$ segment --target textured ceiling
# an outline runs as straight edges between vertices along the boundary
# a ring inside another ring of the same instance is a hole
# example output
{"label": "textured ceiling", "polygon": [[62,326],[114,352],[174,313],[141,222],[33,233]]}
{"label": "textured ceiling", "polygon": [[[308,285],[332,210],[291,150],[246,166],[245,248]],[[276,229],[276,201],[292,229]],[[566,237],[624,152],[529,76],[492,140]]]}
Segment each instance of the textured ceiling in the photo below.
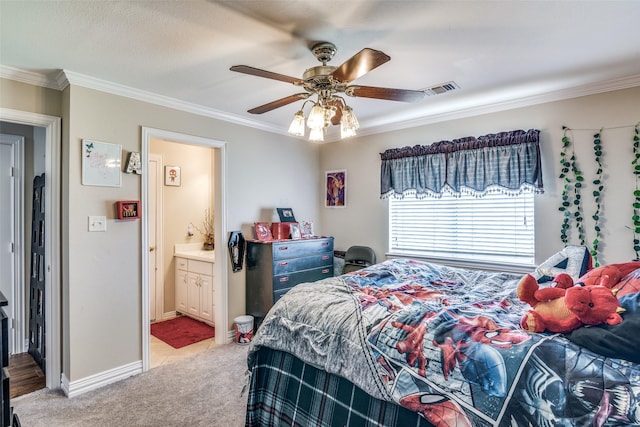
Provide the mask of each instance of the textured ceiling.
{"label": "textured ceiling", "polygon": [[315,41],[331,41],[339,50],[330,65],[338,66],[366,46],[387,53],[392,60],[353,82],[364,85],[411,89],[423,89],[453,80],[460,86],[457,90],[410,104],[362,98],[346,98],[361,122],[363,132],[398,127],[463,111],[477,111],[480,107],[538,98],[573,88],[630,78],[633,85],[640,84],[640,1],[416,1],[390,0],[344,1],[303,0],[295,1],[14,1],[0,0],[0,66],[54,75],[61,70],[183,101],[253,126],[284,132],[302,101],[259,115],[248,114],[246,110],[301,91],[292,84],[228,71],[230,66],[243,64],[298,78],[305,69],[319,64],[307,48]]}

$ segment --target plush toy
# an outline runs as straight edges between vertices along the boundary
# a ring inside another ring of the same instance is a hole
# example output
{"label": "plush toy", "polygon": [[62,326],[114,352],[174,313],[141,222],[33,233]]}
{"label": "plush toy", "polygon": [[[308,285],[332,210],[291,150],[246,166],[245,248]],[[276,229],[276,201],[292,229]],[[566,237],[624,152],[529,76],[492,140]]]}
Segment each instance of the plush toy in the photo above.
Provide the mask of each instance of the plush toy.
{"label": "plush toy", "polygon": [[567,333],[583,325],[596,325],[604,323],[614,325],[622,322],[621,312],[623,312],[612,288],[621,276],[612,277],[612,270],[605,274],[593,274],[587,278],[589,283],[581,282],[574,286],[573,279],[568,274],[562,273],[554,278],[555,286],[541,289],[533,276],[529,274],[524,277],[517,286],[518,297],[533,308],[522,317],[521,326],[529,332],[540,332],[547,331],[559,333]]}

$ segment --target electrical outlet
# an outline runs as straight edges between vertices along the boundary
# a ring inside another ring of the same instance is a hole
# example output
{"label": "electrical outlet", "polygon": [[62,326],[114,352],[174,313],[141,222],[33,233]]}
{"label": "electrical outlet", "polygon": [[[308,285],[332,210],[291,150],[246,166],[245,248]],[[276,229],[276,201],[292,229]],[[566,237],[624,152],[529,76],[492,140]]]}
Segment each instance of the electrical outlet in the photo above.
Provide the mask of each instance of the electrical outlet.
{"label": "electrical outlet", "polygon": [[92,232],[105,232],[106,230],[106,216],[89,216],[89,231]]}

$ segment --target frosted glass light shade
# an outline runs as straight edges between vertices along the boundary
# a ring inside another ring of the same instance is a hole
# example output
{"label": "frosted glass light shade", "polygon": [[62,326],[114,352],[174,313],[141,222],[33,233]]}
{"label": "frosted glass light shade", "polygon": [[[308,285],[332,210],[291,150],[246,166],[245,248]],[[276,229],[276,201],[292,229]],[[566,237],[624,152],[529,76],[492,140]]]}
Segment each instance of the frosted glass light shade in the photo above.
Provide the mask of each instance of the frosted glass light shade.
{"label": "frosted glass light shade", "polygon": [[324,141],[324,128],[320,128],[318,129],[313,129],[310,131],[309,140],[312,141]]}
{"label": "frosted glass light shade", "polygon": [[359,127],[359,123],[351,107],[345,106],[342,111],[341,124],[341,138],[347,138],[356,135],[356,131]]}
{"label": "frosted glass light shade", "polygon": [[299,110],[295,115],[292,121],[288,130],[289,133],[298,136],[304,136],[305,132],[304,114],[302,110]]}
{"label": "frosted glass light shade", "polygon": [[311,129],[322,129],[324,126],[324,108],[320,104],[316,103],[311,110],[309,116],[307,120],[307,126]]}

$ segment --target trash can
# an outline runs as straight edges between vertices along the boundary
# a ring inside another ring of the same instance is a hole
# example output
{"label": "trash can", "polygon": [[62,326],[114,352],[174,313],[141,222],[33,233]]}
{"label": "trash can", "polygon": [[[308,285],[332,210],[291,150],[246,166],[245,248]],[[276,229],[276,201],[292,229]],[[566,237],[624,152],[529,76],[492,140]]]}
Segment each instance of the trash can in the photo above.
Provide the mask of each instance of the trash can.
{"label": "trash can", "polygon": [[253,334],[254,320],[253,316],[248,315],[245,315],[234,318],[235,328],[235,342],[238,344],[250,344]]}

